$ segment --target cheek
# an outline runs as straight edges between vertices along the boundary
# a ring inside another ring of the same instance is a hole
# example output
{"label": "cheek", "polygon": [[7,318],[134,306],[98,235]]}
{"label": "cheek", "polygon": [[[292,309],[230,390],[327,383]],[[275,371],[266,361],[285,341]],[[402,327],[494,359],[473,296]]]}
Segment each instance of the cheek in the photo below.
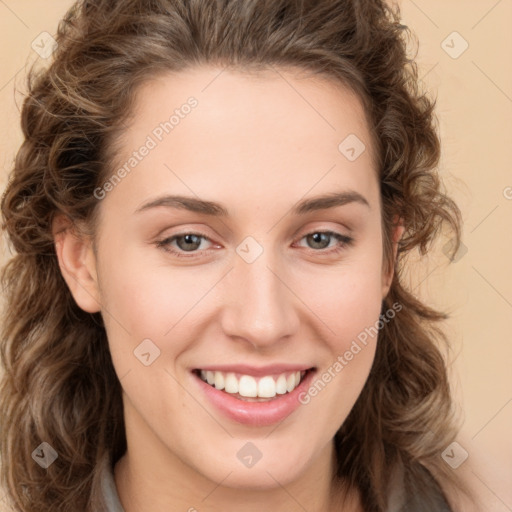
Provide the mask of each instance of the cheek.
{"label": "cheek", "polygon": [[346,261],[336,268],[331,268],[327,271],[319,269],[314,273],[303,273],[303,279],[296,283],[294,291],[301,297],[323,326],[322,333],[334,352],[338,354],[342,353],[349,349],[352,340],[356,338],[369,327],[375,324],[381,311],[382,303],[382,280],[380,259],[371,257],[367,257],[356,261]]}
{"label": "cheek", "polygon": [[328,276],[317,275],[312,281],[316,286],[303,285],[302,294],[308,298],[308,305],[315,304],[311,308],[321,320],[324,343],[328,346],[328,357],[309,388],[301,398],[302,403],[308,407],[319,425],[328,432],[328,436],[333,435],[345,420],[364,387],[374,359],[379,329],[379,318],[382,306],[380,259],[369,257],[352,264],[349,264]]}
{"label": "cheek", "polygon": [[377,326],[382,304],[381,290],[378,280],[379,274],[369,271],[361,273],[352,270],[334,280],[329,281],[329,293],[323,293],[310,291],[308,297],[317,304],[315,309],[325,326],[324,333],[324,339],[330,349],[332,362],[339,360],[340,356],[350,363],[350,370],[360,367],[363,372],[369,369],[375,348],[375,343],[377,339]]}
{"label": "cheek", "polygon": [[219,280],[216,272],[206,267],[174,267],[150,263],[137,252],[125,250],[122,258],[113,256],[114,252],[108,253],[109,257],[102,260],[102,265],[100,269],[101,299],[104,319],[113,360],[120,375],[127,372],[137,362],[134,358],[134,352],[145,339],[151,340],[160,351],[157,367],[163,365],[171,369],[177,356],[190,345],[190,324],[200,322],[200,316],[206,317],[209,303],[207,295]]}

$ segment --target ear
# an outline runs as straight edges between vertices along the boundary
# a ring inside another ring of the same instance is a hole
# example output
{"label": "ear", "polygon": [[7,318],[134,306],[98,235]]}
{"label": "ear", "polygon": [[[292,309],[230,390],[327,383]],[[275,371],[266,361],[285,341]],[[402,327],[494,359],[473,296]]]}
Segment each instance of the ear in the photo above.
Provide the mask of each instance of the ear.
{"label": "ear", "polygon": [[385,298],[389,291],[393,279],[394,271],[394,264],[396,260],[398,247],[398,243],[402,236],[405,228],[403,224],[403,220],[396,215],[393,222],[394,226],[392,233],[392,263],[388,273],[383,273],[383,279],[382,288],[383,298]]}
{"label": "ear", "polygon": [[83,234],[79,234],[70,219],[61,214],[54,219],[52,228],[55,246],[60,270],[78,306],[86,312],[93,313],[99,312],[101,308],[99,290],[96,269],[96,259],[90,237]]}

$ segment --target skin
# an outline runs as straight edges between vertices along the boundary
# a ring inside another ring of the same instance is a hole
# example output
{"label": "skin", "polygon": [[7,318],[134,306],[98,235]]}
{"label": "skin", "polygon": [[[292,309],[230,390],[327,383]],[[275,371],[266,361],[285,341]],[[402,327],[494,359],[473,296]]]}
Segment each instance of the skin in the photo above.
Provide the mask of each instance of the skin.
{"label": "skin", "polygon": [[[122,385],[128,452],[115,466],[115,480],[125,512],[183,510],[218,511],[333,511],[344,496],[347,510],[362,510],[357,492],[330,484],[334,463],[333,438],[352,408],[368,376],[375,353],[374,337],[317,396],[277,425],[262,427],[243,425],[224,417],[202,394],[189,370],[210,364],[308,363],[322,373],[347,351],[357,335],[378,321],[383,298],[388,294],[392,273],[384,271],[379,190],[368,127],[359,98],[347,90],[318,77],[306,77],[284,70],[253,74],[204,67],[156,78],[139,89],[135,111],[120,141],[117,162],[125,162],[160,122],[193,95],[199,103],[99,204],[99,217],[94,240],[78,234],[60,216],[55,225],[57,251],[62,272],[78,305],[87,312],[102,311],[113,361]],[[222,203],[230,215],[222,219],[162,205],[136,213],[138,207],[164,194],[180,194]],[[301,200],[345,189],[360,193],[370,206],[355,202],[302,215],[290,215],[291,208]],[[207,237],[192,249],[182,238],[167,245],[193,257],[179,258],[156,244],[176,234],[199,233]],[[349,161],[337,148],[348,134],[356,134],[367,148],[355,161]],[[150,366],[144,366],[132,352],[147,337],[162,351]],[[248,235],[263,247],[263,254],[248,264],[235,250]],[[250,440],[263,455],[253,468],[243,466],[235,454]],[[317,243],[306,235],[325,230],[353,237],[354,243],[333,254],[338,241],[333,236]],[[394,251],[404,228],[399,224],[394,230]]]}

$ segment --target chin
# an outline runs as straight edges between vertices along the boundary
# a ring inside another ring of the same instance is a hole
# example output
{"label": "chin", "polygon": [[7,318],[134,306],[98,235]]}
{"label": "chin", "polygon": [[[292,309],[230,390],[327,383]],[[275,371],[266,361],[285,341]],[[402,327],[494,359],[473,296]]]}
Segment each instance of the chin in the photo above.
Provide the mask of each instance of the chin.
{"label": "chin", "polygon": [[[303,452],[294,454],[277,451],[268,456],[262,453],[260,460],[247,461],[247,465],[234,454],[232,462],[228,460],[228,450],[222,454],[212,454],[211,464],[205,465],[205,458],[201,459],[202,465],[196,466],[197,470],[210,480],[217,483],[223,482],[221,486],[248,491],[268,490],[287,485],[299,478],[306,469],[307,461]],[[223,460],[222,465],[217,462]]]}

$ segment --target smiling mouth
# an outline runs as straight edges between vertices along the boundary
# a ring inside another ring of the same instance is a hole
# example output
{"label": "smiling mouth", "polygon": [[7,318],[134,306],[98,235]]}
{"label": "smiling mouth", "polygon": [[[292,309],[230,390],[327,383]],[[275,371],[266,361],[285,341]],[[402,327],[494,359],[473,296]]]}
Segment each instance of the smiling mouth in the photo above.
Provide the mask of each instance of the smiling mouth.
{"label": "smiling mouth", "polygon": [[200,379],[216,389],[222,391],[239,400],[251,402],[263,402],[275,400],[291,392],[298,387],[308,373],[314,370],[314,367],[304,371],[294,371],[277,374],[258,377],[230,372],[214,371],[197,369],[192,372]]}

